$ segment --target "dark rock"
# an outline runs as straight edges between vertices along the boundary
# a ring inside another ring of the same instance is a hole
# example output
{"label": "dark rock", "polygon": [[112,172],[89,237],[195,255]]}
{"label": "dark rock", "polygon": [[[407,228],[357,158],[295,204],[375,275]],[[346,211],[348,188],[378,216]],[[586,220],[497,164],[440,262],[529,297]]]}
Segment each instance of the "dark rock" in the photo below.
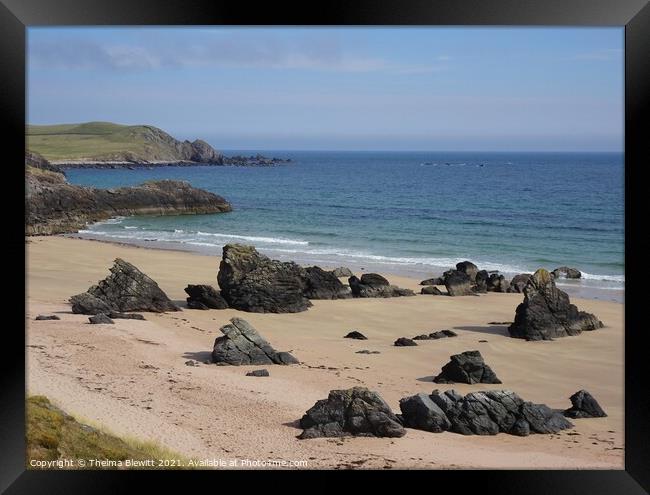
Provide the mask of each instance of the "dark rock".
{"label": "dark rock", "polygon": [[266,377],[270,376],[269,371],[265,369],[262,369],[258,370],[254,370],[247,373],[246,372],[246,376],[262,377]]}
{"label": "dark rock", "polygon": [[375,392],[371,391],[364,387],[356,387],[346,390],[331,390],[327,399],[317,401],[300,420],[300,425],[303,431],[299,438],[304,439],[321,437],[364,436],[391,437],[403,437],[406,432],[393,412],[383,399]]}
{"label": "dark rock", "polygon": [[581,278],[581,272],[577,269],[564,266],[557,268],[550,273],[556,278],[579,279]]}
{"label": "dark rock", "polygon": [[349,277],[353,276],[353,272],[348,268],[344,267],[338,267],[340,268],[336,268],[330,272],[334,275],[334,276],[338,278],[345,277]]}
{"label": "dark rock", "polygon": [[355,276],[350,277],[348,280],[352,293],[353,297],[367,298],[372,297],[381,297],[385,298],[389,297],[410,296],[414,295],[413,291],[409,289],[405,289],[389,284],[385,278],[377,274],[370,273],[362,275],[361,279]]}
{"label": "dark rock", "polygon": [[449,430],[451,423],[440,407],[435,403],[425,394],[421,393],[413,396],[404,398],[400,400],[400,407],[402,419],[402,424],[407,427],[434,432],[440,432]]}
{"label": "dark rock", "polygon": [[427,286],[444,285],[444,281],[443,278],[439,277],[437,278],[433,278],[422,280],[419,285]]}
{"label": "dark rock", "polygon": [[193,300],[189,298],[187,298],[187,300],[186,304],[188,309],[205,310],[209,310],[210,308],[202,302],[197,300]]}
{"label": "dark rock", "polygon": [[470,277],[465,273],[457,270],[450,270],[444,273],[444,283],[448,293],[451,296],[458,296],[471,295],[473,294],[470,283],[471,281]]}
{"label": "dark rock", "polygon": [[258,253],[254,247],[237,244],[228,244],[223,247],[223,254],[218,275],[218,282],[221,289],[221,294],[228,303],[230,307],[244,311],[264,313],[291,313],[304,311],[313,305],[304,295],[305,285],[305,270],[293,262],[281,262],[267,257]]}
{"label": "dark rock", "polygon": [[458,335],[457,333],[451,330],[445,329],[435,333],[441,333],[448,337],[457,337]]}
{"label": "dark rock", "polygon": [[93,324],[112,324],[115,322],[105,314],[101,313],[97,314],[88,318],[90,323]]}
{"label": "dark rock", "polygon": [[139,270],[133,265],[121,259],[117,258],[110,269],[111,275],[89,288],[87,292],[70,297],[73,313],[89,314],[108,313],[112,311],[120,312],[139,311],[161,312],[180,310],[159,287],[157,283]]}
{"label": "dark rock", "polygon": [[530,402],[525,402],[515,393],[505,390],[498,390],[474,392],[462,397],[453,390],[444,392],[434,391],[430,397],[433,402],[440,407],[450,422],[450,431],[467,435],[473,434],[486,435],[493,435],[500,432],[521,436],[525,436],[531,433],[553,433],[574,426],[559,413],[542,404],[534,404]]}
{"label": "dark rock", "polygon": [[554,433],[575,426],[570,422],[559,412],[550,408],[543,404],[536,404],[529,402],[525,402],[521,407],[521,417],[528,422],[531,431],[537,433]]}
{"label": "dark rock", "polygon": [[570,397],[572,407],[564,411],[564,415],[571,418],[585,418],[606,417],[607,415],[600,406],[593,396],[587,390],[580,390]]}
{"label": "dark rock", "polygon": [[360,283],[364,285],[375,287],[376,286],[389,286],[390,284],[388,280],[384,277],[378,274],[374,273],[366,273],[361,276]]}
{"label": "dark rock", "polygon": [[111,319],[124,319],[141,320],[145,320],[144,316],[140,314],[136,313],[124,313],[112,311],[108,313],[108,315]]}
{"label": "dark rock", "polygon": [[186,367],[187,366],[191,366],[194,367],[199,365],[200,364],[196,361],[192,360],[189,360],[185,362]]}
{"label": "dark rock", "polygon": [[306,273],[305,277],[306,287],[303,295],[310,299],[324,299],[328,300],[349,298],[351,295],[350,289],[342,284],[340,280],[333,273],[322,270],[319,266],[315,266],[304,269]]}
{"label": "dark rock", "polygon": [[489,277],[486,282],[486,288],[488,292],[498,292],[503,293],[507,292],[509,285],[508,281],[506,280],[504,276],[497,273],[491,273]]}
{"label": "dark rock", "polygon": [[190,296],[186,299],[188,308],[197,309],[228,309],[228,304],[226,301],[215,288],[209,285],[192,285],[190,284],[183,290]]}
{"label": "dark rock", "polygon": [[484,270],[476,272],[475,279],[475,284],[472,290],[478,293],[487,293],[487,281],[489,278],[488,272]]}
{"label": "dark rock", "polygon": [[443,366],[440,374],[432,380],[437,383],[466,383],[470,384],[477,383],[486,383],[497,384],[502,383],[491,369],[485,362],[479,351],[467,351],[460,354],[452,355],[450,362]]}
{"label": "dark rock", "polygon": [[525,287],[532,276],[532,274],[520,274],[513,277],[507,290],[507,292],[512,293],[523,293]]}
{"label": "dark rock", "polygon": [[352,331],[345,335],[344,338],[348,338],[360,340],[367,340],[367,337],[361,333],[357,331]]}
{"label": "dark rock", "polygon": [[471,283],[475,281],[478,271],[478,267],[470,261],[464,261],[456,264],[456,270],[466,274],[470,279]]}
{"label": "dark rock", "polygon": [[63,174],[55,169],[32,166],[26,155],[25,235],[49,235],[74,232],[85,228],[87,224],[117,216],[144,215],[167,215],[217,213],[231,211],[232,207],[225,199],[212,193],[192,187],[188,182],[171,180],[149,181],[137,186],[112,189],[99,189],[69,184]]}
{"label": "dark rock", "polygon": [[556,287],[554,281],[549,272],[539,268],[529,280],[524,290],[524,300],[517,308],[514,322],[508,328],[510,335],[516,338],[524,338],[528,340],[552,340],[553,338],[577,335],[583,331],[594,330],[604,326],[594,315],[579,311],[575,305],[571,304],[568,295]]}
{"label": "dark rock", "polygon": [[426,334],[421,334],[421,335],[414,336],[412,340],[416,341],[417,340],[432,340],[432,338],[430,335]]}
{"label": "dark rock", "polygon": [[288,352],[278,352],[247,322],[240,318],[232,318],[229,323],[219,329],[224,335],[215,340],[212,356],[212,361],[218,364],[239,365],[284,364],[295,364],[300,362]]}
{"label": "dark rock", "polygon": [[436,287],[434,286],[426,286],[421,289],[421,294],[438,295],[443,295],[443,292]]}
{"label": "dark rock", "polygon": [[35,317],[35,320],[39,321],[46,320],[60,320],[60,317],[56,315],[39,315]]}
{"label": "dark rock", "polygon": [[411,339],[404,337],[400,337],[394,342],[394,346],[417,346],[418,344]]}
{"label": "dark rock", "polygon": [[356,353],[361,354],[380,354],[380,352],[378,351],[372,351],[365,349],[364,350],[356,351]]}

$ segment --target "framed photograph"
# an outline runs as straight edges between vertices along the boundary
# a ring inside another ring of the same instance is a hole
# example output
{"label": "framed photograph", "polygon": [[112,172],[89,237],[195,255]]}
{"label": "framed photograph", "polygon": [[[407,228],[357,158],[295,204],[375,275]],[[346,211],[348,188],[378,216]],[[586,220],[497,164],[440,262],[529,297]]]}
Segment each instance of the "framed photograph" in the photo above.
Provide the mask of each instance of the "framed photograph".
{"label": "framed photograph", "polygon": [[260,472],[267,475],[317,471],[396,472],[491,486],[505,493],[645,493],[650,485],[644,344],[639,285],[648,242],[640,225],[647,140],[640,129],[647,104],[650,6],[644,1],[595,2],[437,1],[331,3],[321,10],[246,6],[232,2],[51,2],[4,0],[0,8],[4,120],[12,173],[21,175],[15,162],[24,160],[24,219],[17,257],[25,256],[25,333],[15,332],[1,396],[3,458],[0,487],[8,493],[33,492],[44,483],[68,491],[115,487],[126,479],[122,471]]}

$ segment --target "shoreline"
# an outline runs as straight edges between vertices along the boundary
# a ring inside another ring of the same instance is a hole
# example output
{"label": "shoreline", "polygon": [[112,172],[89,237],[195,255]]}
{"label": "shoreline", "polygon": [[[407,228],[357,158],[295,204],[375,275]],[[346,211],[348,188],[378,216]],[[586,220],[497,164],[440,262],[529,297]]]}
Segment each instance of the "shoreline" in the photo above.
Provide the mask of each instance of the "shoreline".
{"label": "shoreline", "polygon": [[[259,251],[274,259],[278,259],[282,261],[294,261],[303,266],[311,266],[315,264],[325,269],[333,269],[343,265],[355,271],[366,272],[378,272],[406,278],[421,280],[440,276],[443,271],[454,267],[441,267],[437,269],[414,268],[410,270],[406,267],[368,261],[363,262],[355,261],[342,261],[338,264],[331,261],[321,261],[302,253],[293,253],[289,254],[276,252],[272,249],[257,248]],[[170,241],[133,239],[129,241],[123,241],[95,235],[91,232],[83,233],[76,233],[62,234],[63,237],[95,241],[123,246],[135,246],[139,248],[192,253],[204,256],[221,256],[221,246],[214,245],[214,248],[200,247],[185,243]],[[596,300],[612,301],[624,305],[625,288],[605,288],[580,285],[580,280],[559,279],[556,283],[558,287],[572,297]],[[506,274],[506,278],[511,278],[512,274]]]}
{"label": "shoreline", "polygon": [[[488,323],[511,321],[523,295],[490,293],[472,297],[417,296],[380,299],[315,300],[306,312],[286,314],[246,313],[230,309],[205,311],[185,309],[183,288],[189,283],[217,285],[218,258],[162,249],[149,249],[57,236],[27,238],[27,389],[30,394],[45,394],[52,403],[75,417],[105,426],[116,435],[152,441],[192,458],[308,460],[307,469],[345,468],[506,469],[621,469],[624,465],[623,306],[617,303],[573,298],[579,309],[595,313],[606,325],[603,329],[553,341],[531,342],[509,337],[505,326]],[[568,397],[579,389],[589,390],[609,415],[605,418],[574,420],[575,428],[552,435],[508,436],[466,436],[448,432],[438,434],[409,429],[403,438],[358,438],[298,440],[297,420],[318,400],[325,398],[330,391],[359,385],[377,391],[395,412],[399,412],[399,400],[407,395],[453,389],[463,394],[478,390],[509,389],[528,400],[555,408],[568,408]],[[146,321],[116,320],[114,325],[90,325],[86,316],[71,313],[67,299],[103,279],[116,256],[124,258],[150,276],[184,311],[176,313],[144,313]],[[302,363],[296,366],[269,365],[270,377],[258,378],[244,376],[260,366],[218,366],[206,364],[220,327],[236,316],[248,320],[275,349],[291,351]],[[451,354],[477,348],[502,381],[502,385],[433,384],[432,379]],[[459,334],[456,338],[422,342],[416,347],[394,347],[395,338],[448,328]],[[389,275],[389,281],[401,287],[418,289],[418,280]],[[352,328],[363,332],[369,340],[359,341],[342,338]],[[60,321],[33,321],[37,314],[58,314]],[[357,354],[361,348],[380,351],[375,355]],[[189,359],[199,363],[195,366],[185,365]]]}

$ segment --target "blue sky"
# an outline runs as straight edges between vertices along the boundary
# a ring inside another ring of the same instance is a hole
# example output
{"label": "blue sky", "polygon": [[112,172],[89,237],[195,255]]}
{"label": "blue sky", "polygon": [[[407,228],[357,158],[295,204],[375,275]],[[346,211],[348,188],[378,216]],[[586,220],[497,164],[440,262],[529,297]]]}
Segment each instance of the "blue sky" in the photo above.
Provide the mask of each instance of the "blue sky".
{"label": "blue sky", "polygon": [[159,126],[178,138],[203,138],[219,149],[462,150],[623,151],[624,99],[623,28],[469,28],[465,27],[339,28],[45,28],[28,28],[28,122],[35,124],[101,121]]}

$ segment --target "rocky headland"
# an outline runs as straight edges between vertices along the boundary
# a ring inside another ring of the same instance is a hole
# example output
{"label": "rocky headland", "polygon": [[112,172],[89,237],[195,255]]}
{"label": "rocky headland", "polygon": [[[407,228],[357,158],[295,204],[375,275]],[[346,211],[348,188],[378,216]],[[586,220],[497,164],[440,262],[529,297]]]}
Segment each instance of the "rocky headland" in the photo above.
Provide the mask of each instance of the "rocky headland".
{"label": "rocky headland", "polygon": [[138,186],[112,189],[100,189],[69,184],[64,175],[42,157],[33,153],[25,153],[26,175],[26,188],[25,205],[26,209],[25,228],[26,235],[49,235],[75,232],[84,228],[87,224],[117,216],[144,215],[173,215],[218,213],[232,211],[231,205],[222,197],[206,191],[192,187],[188,182],[167,180],[148,181]]}

